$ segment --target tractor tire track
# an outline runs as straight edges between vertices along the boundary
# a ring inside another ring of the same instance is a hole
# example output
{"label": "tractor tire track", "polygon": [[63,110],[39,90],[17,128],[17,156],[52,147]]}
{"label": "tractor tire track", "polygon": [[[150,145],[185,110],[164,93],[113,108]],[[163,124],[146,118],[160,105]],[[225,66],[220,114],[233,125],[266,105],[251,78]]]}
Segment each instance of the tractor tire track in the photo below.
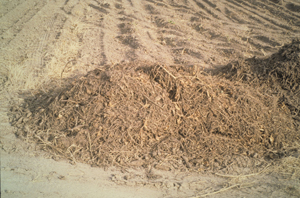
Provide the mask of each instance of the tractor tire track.
{"label": "tractor tire track", "polygon": [[[3,0],[0,4],[0,68],[9,68],[0,72],[1,75],[7,73],[11,65],[22,71],[28,70],[37,75],[31,75],[40,84],[46,78],[56,81],[63,82],[71,77],[78,77],[96,68],[101,70],[105,66],[113,67],[119,63],[128,62],[144,62],[170,66],[178,64],[194,69],[224,66],[233,61],[256,56],[260,58],[269,56],[284,44],[289,42],[293,39],[300,38],[300,3],[296,0],[253,0],[249,1],[235,0],[112,0],[108,1],[100,0]],[[186,192],[196,195],[199,184],[183,186],[177,186],[182,196]],[[261,187],[251,185],[249,192],[255,190],[261,195]],[[7,84],[9,78],[0,78],[1,84]],[[269,189],[276,190],[278,183],[273,186],[267,185]],[[285,190],[290,188],[284,186],[279,193],[286,194]],[[72,180],[70,174],[64,182]],[[60,196],[69,192],[58,192]],[[239,191],[244,196],[250,195]],[[11,168],[6,169],[11,172]],[[20,190],[20,194],[24,193]]]}
{"label": "tractor tire track", "polygon": [[[2,26],[0,30],[0,36],[7,38],[3,40],[3,45],[0,46],[3,47],[9,43],[22,29],[25,24],[29,21],[46,5],[45,1],[38,1],[36,2],[31,2],[32,6],[31,8],[25,10],[21,9],[16,9],[21,11],[19,15],[14,16],[16,17],[12,17],[13,14],[11,15],[7,15],[2,19],[5,20],[7,25]],[[12,11],[13,13],[18,11]],[[27,7],[29,6],[23,5]]]}
{"label": "tractor tire track", "polygon": [[5,16],[6,14],[11,12],[14,9],[20,5],[23,1],[21,0],[11,1],[7,0],[5,1],[3,0],[0,4],[0,16],[1,18]]}

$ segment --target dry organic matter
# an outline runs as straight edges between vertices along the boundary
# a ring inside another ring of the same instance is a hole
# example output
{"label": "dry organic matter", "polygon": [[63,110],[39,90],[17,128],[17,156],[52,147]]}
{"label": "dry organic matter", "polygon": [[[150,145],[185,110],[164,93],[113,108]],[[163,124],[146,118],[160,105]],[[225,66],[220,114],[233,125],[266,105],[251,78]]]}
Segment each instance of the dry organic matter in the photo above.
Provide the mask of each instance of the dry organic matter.
{"label": "dry organic matter", "polygon": [[[211,75],[204,72],[193,73],[190,69],[182,66],[165,66],[157,64],[153,65],[144,63],[121,64],[91,71],[86,76],[76,79],[70,84],[62,88],[40,93],[25,99],[25,103],[21,106],[13,106],[10,115],[12,124],[18,128],[17,135],[36,141],[42,147],[52,152],[76,161],[80,161],[95,165],[104,166],[114,165],[124,167],[141,166],[145,167],[154,166],[166,170],[175,169],[184,170],[221,169],[235,162],[239,156],[246,156],[250,158],[274,159],[286,156],[295,151],[295,143],[299,141],[299,80],[299,41],[295,41],[290,45],[284,46],[278,53],[265,60],[250,59],[245,61],[238,67],[226,66],[220,73]],[[259,63],[266,63],[265,73],[256,72],[255,68]]]}

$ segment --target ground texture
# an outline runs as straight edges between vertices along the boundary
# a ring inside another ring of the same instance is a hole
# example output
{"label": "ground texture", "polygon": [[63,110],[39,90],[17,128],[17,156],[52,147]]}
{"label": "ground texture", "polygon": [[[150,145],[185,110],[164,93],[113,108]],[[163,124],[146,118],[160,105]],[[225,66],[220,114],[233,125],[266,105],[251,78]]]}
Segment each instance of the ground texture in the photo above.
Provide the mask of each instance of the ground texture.
{"label": "ground texture", "polygon": [[295,1],[272,0],[268,1],[211,0],[148,0],[78,1],[74,0],[58,1],[22,1],[14,0],[0,2],[0,54],[1,128],[1,196],[6,197],[204,197],[300,197],[300,161],[299,156],[300,142],[300,4]]}

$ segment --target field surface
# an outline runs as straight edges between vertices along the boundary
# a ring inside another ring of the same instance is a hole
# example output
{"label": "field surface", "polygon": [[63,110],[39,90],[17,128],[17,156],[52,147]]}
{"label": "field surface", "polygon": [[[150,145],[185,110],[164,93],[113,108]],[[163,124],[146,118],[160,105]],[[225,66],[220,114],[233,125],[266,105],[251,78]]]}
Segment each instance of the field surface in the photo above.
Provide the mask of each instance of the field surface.
{"label": "field surface", "polygon": [[1,197],[101,197],[105,198],[158,197],[300,197],[300,64],[300,1],[294,0],[101,0],[0,0],[0,95]]}

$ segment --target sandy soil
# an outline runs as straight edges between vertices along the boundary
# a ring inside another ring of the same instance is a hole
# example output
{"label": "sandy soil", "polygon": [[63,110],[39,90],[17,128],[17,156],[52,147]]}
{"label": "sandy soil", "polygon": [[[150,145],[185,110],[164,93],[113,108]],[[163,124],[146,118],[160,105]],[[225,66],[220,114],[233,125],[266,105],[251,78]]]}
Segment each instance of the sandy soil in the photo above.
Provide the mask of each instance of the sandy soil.
{"label": "sandy soil", "polygon": [[293,172],[285,171],[286,166],[299,168],[295,162],[300,156],[285,158],[267,165],[264,169],[252,172],[251,168],[237,171],[240,175],[218,175],[213,173],[167,172],[156,170],[156,177],[149,179],[142,169],[120,169],[112,167],[105,170],[79,163],[71,164],[66,160],[57,158],[43,151],[37,150],[32,142],[24,142],[16,138],[7,116],[11,101],[22,101],[19,92],[26,90],[42,89],[45,84],[80,74],[108,64],[112,65],[123,62],[144,61],[169,65],[180,64],[197,68],[207,68],[223,66],[232,61],[245,58],[269,56],[290,40],[300,37],[300,4],[298,0],[253,0],[249,1],[233,0],[113,0],[109,1],[93,0],[1,0],[0,5],[0,44],[1,138],[1,196],[6,197],[206,197],[300,197],[300,181]]}

